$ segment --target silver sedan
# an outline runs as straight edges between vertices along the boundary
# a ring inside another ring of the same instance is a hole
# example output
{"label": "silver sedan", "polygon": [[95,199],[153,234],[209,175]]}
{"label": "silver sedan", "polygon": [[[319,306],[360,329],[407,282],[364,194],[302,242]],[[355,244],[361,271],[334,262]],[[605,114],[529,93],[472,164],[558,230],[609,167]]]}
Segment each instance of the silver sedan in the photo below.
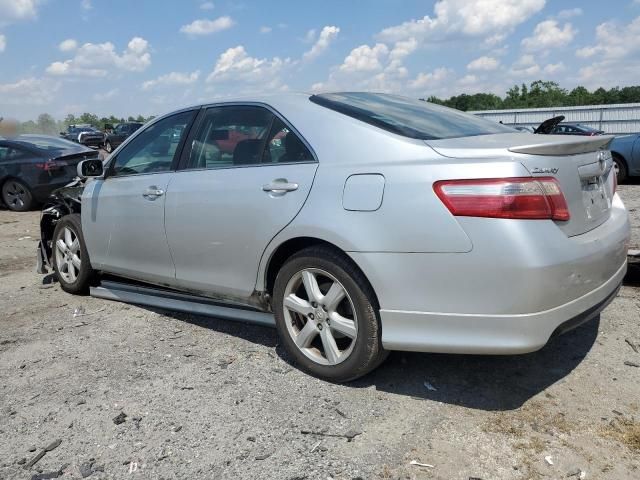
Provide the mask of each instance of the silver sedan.
{"label": "silver sedan", "polygon": [[392,95],[363,93],[283,94],[190,107],[159,118],[141,128],[115,151],[105,165],[89,159],[78,166],[83,181],[57,193],[44,210],[39,258],[43,271],[51,265],[65,291],[160,307],[275,325],[284,345],[299,367],[330,381],[347,381],[368,373],[382,362],[389,350],[487,354],[515,354],[538,350],[552,337],[594,317],[614,298],[624,276],[630,228],[627,213],[617,193],[608,136],[575,137],[529,134],[430,103]]}

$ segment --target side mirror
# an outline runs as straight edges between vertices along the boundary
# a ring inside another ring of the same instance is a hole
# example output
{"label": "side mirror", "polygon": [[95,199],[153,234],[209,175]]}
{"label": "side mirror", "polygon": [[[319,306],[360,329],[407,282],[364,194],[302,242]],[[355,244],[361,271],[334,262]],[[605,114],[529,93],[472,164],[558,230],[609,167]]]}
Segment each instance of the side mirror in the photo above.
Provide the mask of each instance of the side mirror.
{"label": "side mirror", "polygon": [[99,177],[103,175],[104,171],[103,164],[102,160],[96,159],[82,160],[77,166],[77,175],[82,179],[94,177]]}

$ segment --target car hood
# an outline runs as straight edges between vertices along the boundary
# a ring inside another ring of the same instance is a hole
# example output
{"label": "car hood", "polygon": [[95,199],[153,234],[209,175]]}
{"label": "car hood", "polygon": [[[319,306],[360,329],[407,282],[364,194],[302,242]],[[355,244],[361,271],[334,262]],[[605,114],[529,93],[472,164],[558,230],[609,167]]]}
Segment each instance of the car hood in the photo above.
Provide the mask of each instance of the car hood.
{"label": "car hood", "polygon": [[565,116],[561,115],[546,120],[539,125],[534,131],[534,133],[539,134],[550,134],[553,129],[561,122],[565,119]]}

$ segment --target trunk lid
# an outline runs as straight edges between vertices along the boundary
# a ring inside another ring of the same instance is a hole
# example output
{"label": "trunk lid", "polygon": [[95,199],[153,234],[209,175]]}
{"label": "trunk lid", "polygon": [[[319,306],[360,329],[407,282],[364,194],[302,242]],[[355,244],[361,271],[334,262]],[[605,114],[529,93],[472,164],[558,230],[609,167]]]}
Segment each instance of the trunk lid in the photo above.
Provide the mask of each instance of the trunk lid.
{"label": "trunk lid", "polygon": [[509,159],[520,163],[528,170],[532,177],[554,177],[559,182],[568,205],[571,217],[569,221],[556,223],[568,237],[588,232],[605,222],[609,218],[614,191],[614,181],[615,171],[610,153],[606,149],[613,137],[609,136],[581,137],[508,133],[430,141],[425,142],[438,153],[443,156],[460,159]]}
{"label": "trunk lid", "polygon": [[88,151],[84,150],[79,152],[71,150],[69,151],[61,151],[52,159],[60,168],[51,171],[52,177],[63,177],[74,178],[77,174],[77,165],[82,161],[88,159],[95,159],[99,158],[99,154],[93,150]]}

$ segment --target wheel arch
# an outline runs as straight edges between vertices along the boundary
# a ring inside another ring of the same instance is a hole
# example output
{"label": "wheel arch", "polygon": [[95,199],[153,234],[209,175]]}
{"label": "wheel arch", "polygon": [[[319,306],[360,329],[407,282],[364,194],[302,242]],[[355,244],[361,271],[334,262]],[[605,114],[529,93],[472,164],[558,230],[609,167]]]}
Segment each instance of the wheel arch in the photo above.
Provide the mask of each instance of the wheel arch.
{"label": "wheel arch", "polygon": [[611,153],[612,156],[617,158],[621,160],[624,164],[628,172],[628,167],[629,167],[628,163],[624,155],[618,151],[614,150],[612,150]]}
{"label": "wheel arch", "polygon": [[376,291],[360,266],[356,263],[354,259],[338,246],[328,241],[316,237],[308,236],[300,236],[287,239],[274,249],[267,262],[264,272],[264,283],[263,287],[266,294],[270,297],[272,296],[276,277],[281,268],[289,258],[304,249],[316,246],[323,246],[333,250],[342,255],[358,270],[367,283],[373,295],[376,308],[379,308],[379,303]]}

